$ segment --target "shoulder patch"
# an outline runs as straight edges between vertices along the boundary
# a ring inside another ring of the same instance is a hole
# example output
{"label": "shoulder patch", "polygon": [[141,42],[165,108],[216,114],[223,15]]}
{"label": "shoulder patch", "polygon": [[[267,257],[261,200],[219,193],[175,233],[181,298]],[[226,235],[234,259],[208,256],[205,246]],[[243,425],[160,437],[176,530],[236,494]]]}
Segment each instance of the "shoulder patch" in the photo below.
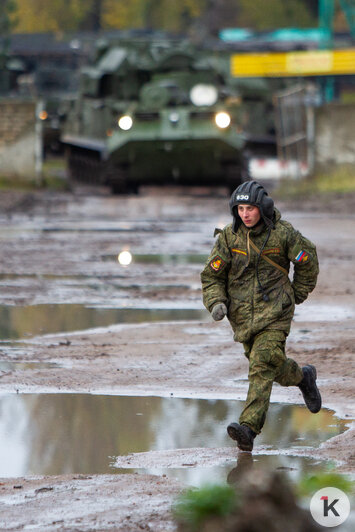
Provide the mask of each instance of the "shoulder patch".
{"label": "shoulder patch", "polygon": [[225,263],[222,258],[217,255],[211,260],[209,264],[210,268],[214,271],[219,271],[225,264]]}
{"label": "shoulder patch", "polygon": [[309,257],[307,253],[305,251],[301,250],[297,255],[295,258],[295,261],[298,262],[305,262],[307,261]]}

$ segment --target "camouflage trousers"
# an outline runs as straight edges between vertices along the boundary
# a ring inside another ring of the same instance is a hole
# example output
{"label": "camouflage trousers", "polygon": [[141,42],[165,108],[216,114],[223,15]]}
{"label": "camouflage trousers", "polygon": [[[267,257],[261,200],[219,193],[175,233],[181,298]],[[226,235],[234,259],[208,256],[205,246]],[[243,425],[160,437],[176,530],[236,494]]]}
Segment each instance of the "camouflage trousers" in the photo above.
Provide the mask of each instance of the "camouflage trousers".
{"label": "camouflage trousers", "polygon": [[265,330],[253,337],[250,342],[243,344],[245,351],[245,355],[249,361],[249,387],[245,406],[239,418],[239,423],[248,425],[257,435],[261,430],[264,424],[269,405],[272,386],[274,381],[283,386],[294,386],[299,384],[303,377],[302,370],[294,360],[287,358],[285,353],[286,333],[278,330]]}

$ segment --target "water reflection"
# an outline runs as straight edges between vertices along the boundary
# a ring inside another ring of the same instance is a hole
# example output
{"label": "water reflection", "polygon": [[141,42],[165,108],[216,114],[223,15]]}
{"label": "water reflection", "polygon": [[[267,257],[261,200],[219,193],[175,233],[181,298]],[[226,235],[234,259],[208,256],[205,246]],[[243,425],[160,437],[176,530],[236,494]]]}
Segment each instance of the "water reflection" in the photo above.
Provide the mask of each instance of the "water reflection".
{"label": "water reflection", "polygon": [[250,453],[240,453],[233,468],[228,470],[226,478],[226,482],[231,485],[237,487],[244,475],[250,471],[254,471],[263,470],[268,471],[272,470],[284,473],[292,481],[297,482],[301,476],[308,474],[312,471],[314,473],[320,471],[324,471],[324,463],[307,457],[287,456],[282,456],[254,455]]}
{"label": "water reflection", "polygon": [[[226,424],[232,421],[237,421],[244,405],[243,401],[203,400],[175,399],[171,401],[162,401],[159,416],[152,419],[156,437],[154,450],[190,447],[216,447],[228,445],[236,446],[225,434]],[[298,447],[316,447],[323,441],[341,432],[345,427],[344,422],[335,417],[330,410],[323,409],[317,416],[312,415],[304,406],[276,404],[271,404],[266,423],[261,434],[257,438],[256,445],[267,445],[270,450],[277,449],[288,449],[291,445],[294,449]],[[181,419],[180,423],[171,421],[171,420]]]}
{"label": "water reflection", "polygon": [[[151,474],[160,475],[164,474],[168,477],[189,485],[197,487],[207,484],[220,484],[227,483],[231,485],[237,486],[244,473],[245,470],[250,469],[257,471],[262,470],[283,472],[289,479],[293,483],[297,483],[304,475],[322,472],[329,466],[321,461],[307,457],[277,455],[279,456],[263,454],[239,453],[233,465],[230,463],[217,466],[207,467],[173,468],[160,468],[138,469],[137,471]],[[135,471],[120,469],[118,471],[121,473]]]}
{"label": "water reflection", "polygon": [[81,330],[98,327],[103,327],[119,323],[139,323],[149,321],[169,321],[203,319],[206,315],[206,311],[191,309],[145,309],[127,308],[113,309],[89,307],[77,304],[60,304],[56,305],[37,305],[20,307],[0,305],[0,340],[13,339],[18,339],[34,335]]}
{"label": "water reflection", "polygon": [[[113,457],[155,450],[165,450],[181,448],[235,447],[225,431],[227,422],[237,418],[244,403],[237,401],[219,401],[153,397],[99,396],[83,394],[0,395],[0,476],[18,476],[32,474],[55,475],[67,473],[93,474],[120,471],[112,468]],[[306,424],[311,415],[305,407],[272,404],[265,429],[258,439],[257,446],[264,444],[276,449],[296,448],[300,446],[318,446],[320,442],[345,430],[345,424],[325,409],[320,416],[313,416],[319,422]],[[226,478],[234,467],[230,462],[221,467],[201,468],[186,468],[165,470],[149,469],[153,473],[167,473],[195,485],[206,479]],[[269,456],[263,451],[261,456],[253,455],[253,462],[268,462],[274,467],[290,468],[298,473],[307,469],[312,462],[304,458],[279,455],[275,452]]]}
{"label": "water reflection", "polygon": [[[0,400],[0,453],[2,457],[0,465],[0,476],[33,474],[96,473],[110,473],[109,456],[118,452],[125,454],[149,449],[154,437],[149,425],[149,419],[160,407],[160,398],[154,398],[99,396],[84,394],[28,394],[24,395],[3,395]],[[15,457],[13,448],[18,449]]]}
{"label": "water reflection", "polygon": [[18,362],[0,361],[0,372],[16,371],[17,369],[22,370],[28,370],[45,369],[56,368],[60,366],[56,363],[32,362]]}
{"label": "water reflection", "polygon": [[230,470],[227,476],[227,483],[233,486],[236,486],[243,475],[252,469],[254,464],[253,457],[251,453],[240,453],[237,460],[236,464],[234,468]]}
{"label": "water reflection", "polygon": [[[197,264],[202,266],[209,256],[205,254],[133,254],[131,255],[129,264],[133,263],[146,264],[153,264],[176,265]],[[117,255],[107,254],[101,256],[103,261],[117,261]],[[120,254],[125,253],[123,250]]]}

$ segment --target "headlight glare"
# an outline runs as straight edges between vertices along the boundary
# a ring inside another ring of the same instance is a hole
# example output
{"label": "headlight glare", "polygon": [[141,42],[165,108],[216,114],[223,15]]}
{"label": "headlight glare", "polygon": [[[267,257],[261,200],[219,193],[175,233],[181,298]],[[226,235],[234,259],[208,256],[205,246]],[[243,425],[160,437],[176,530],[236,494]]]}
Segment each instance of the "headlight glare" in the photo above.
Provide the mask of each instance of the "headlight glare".
{"label": "headlight glare", "polygon": [[219,128],[223,129],[227,128],[230,124],[231,120],[231,118],[229,114],[225,112],[218,112],[215,116],[215,120],[216,124]]}
{"label": "headlight glare", "polygon": [[47,119],[48,118],[48,114],[46,110],[42,110],[41,112],[40,110],[39,116],[38,114],[40,120],[44,120],[43,121]]}
{"label": "headlight glare", "polygon": [[125,116],[120,117],[118,121],[118,124],[121,129],[125,131],[127,131],[132,128],[133,122],[132,117],[128,115],[123,115]]}
{"label": "headlight glare", "polygon": [[218,97],[218,91],[215,86],[201,83],[194,86],[190,91],[190,99],[192,103],[196,106],[210,106],[214,105],[217,101]]}

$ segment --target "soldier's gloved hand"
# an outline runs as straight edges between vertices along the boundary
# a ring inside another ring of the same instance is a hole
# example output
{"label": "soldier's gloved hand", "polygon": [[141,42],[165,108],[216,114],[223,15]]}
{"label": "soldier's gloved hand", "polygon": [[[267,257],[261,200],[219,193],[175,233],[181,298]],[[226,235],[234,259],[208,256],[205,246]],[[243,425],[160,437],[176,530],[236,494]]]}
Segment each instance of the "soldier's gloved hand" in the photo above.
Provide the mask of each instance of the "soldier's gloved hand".
{"label": "soldier's gloved hand", "polygon": [[227,308],[225,304],[223,303],[217,303],[213,308],[211,312],[212,317],[214,321],[219,321],[223,319],[226,316],[227,312]]}

